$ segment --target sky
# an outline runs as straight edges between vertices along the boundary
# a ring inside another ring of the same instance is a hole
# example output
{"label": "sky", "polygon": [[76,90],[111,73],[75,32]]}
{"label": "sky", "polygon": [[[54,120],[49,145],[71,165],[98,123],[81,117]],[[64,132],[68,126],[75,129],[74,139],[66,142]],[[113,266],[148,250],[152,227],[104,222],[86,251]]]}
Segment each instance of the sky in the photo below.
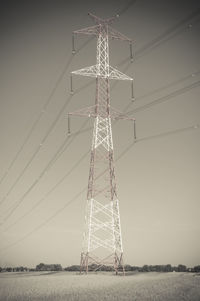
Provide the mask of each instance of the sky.
{"label": "sky", "polygon": [[75,38],[76,55],[71,56],[72,31],[94,25],[88,15],[89,11],[102,18],[109,18],[119,13],[119,17],[112,26],[133,40],[134,61],[130,64],[129,55],[129,46],[126,42],[110,41],[110,64],[134,79],[135,102],[131,103],[131,90],[129,82],[111,82],[111,105],[122,111],[127,111],[136,119],[137,135],[137,142],[133,144],[133,128],[129,121],[121,121],[113,125],[113,134],[117,188],[120,205],[120,212],[125,263],[134,265],[155,264],[184,264],[191,266],[200,264],[200,224],[199,220],[200,204],[200,190],[199,185],[200,171],[200,133],[199,129],[200,119],[199,88],[200,82],[200,13],[198,1],[167,1],[161,0],[113,1],[20,1],[4,1],[1,6],[0,101],[0,135],[1,143],[0,166],[0,266],[15,266],[20,265],[32,267],[41,262],[50,263],[61,263],[63,267],[73,264],[79,264],[84,224],[84,213],[86,202],[86,191],[89,169],[89,153],[92,135],[92,121],[74,117],[71,126],[72,133],[82,132],[71,137],[62,148],[67,138],[67,113],[94,104],[95,98],[95,82],[89,78],[77,77],[73,79],[74,95],[70,97],[70,84],[69,77],[71,71],[95,64],[96,40],[83,35]]}

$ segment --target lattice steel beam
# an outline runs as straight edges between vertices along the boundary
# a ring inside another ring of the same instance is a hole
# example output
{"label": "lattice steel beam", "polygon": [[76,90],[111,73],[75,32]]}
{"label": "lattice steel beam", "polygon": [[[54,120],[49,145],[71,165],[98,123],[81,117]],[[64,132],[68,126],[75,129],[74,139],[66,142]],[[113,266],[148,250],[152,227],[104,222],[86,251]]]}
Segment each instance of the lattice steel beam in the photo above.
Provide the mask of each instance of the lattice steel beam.
{"label": "lattice steel beam", "polygon": [[[127,80],[133,83],[133,79],[114,68],[109,65],[109,39],[116,39],[124,41],[128,41],[132,46],[131,40],[109,26],[113,23],[117,16],[105,20],[96,16],[89,14],[95,23],[95,26],[89,27],[75,31],[72,35],[79,34],[93,35],[97,37],[97,56],[95,65],[83,68],[72,72],[72,74],[92,77],[96,77],[96,92],[95,105],[68,114],[70,115],[93,117],[94,121],[89,174],[86,209],[85,220],[85,227],[82,252],[81,257],[80,271],[87,273],[95,264],[95,270],[99,270],[102,265],[109,263],[117,273],[121,270],[124,274],[123,251],[120,218],[119,207],[119,203],[117,195],[114,165],[114,159],[111,120],[119,120],[117,119],[132,120],[135,124],[135,119],[128,116],[114,109],[110,105],[110,87],[109,82],[111,79],[122,80]],[[72,79],[71,81],[71,91],[72,89]]]}

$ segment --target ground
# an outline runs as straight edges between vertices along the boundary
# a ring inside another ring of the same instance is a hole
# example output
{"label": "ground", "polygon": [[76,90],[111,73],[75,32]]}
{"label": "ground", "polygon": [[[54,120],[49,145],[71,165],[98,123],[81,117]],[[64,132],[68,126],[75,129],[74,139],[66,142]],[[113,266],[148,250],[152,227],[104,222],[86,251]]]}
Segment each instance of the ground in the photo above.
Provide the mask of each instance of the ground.
{"label": "ground", "polygon": [[107,301],[111,301],[115,300],[120,301],[192,301],[200,301],[200,276],[192,273],[139,273],[123,276],[116,276],[110,273],[102,273],[86,275],[80,275],[75,273],[65,272],[52,273],[42,272],[33,272],[29,273],[0,273],[0,301],[55,301],[97,301],[102,300]]}

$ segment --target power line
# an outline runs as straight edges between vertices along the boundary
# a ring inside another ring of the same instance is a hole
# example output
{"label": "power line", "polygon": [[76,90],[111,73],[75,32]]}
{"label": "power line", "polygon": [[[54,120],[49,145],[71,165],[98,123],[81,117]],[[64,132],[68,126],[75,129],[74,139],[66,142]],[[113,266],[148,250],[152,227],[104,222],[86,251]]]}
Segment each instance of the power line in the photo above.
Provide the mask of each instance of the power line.
{"label": "power line", "polygon": [[[30,159],[21,172],[15,181],[6,194],[2,199],[0,203],[1,204],[3,203],[11,192],[22,177],[27,169],[30,165],[36,156],[39,152],[42,146],[52,131],[53,130],[64,111],[65,109],[72,97],[72,95],[70,95],[67,100],[67,102],[63,105],[58,114],[45,135],[37,148]],[[27,195],[35,186],[38,182],[38,179],[36,179],[32,185],[30,187],[27,192],[23,195],[22,200],[22,202]],[[5,221],[6,221],[18,206],[14,206],[14,207],[7,215],[5,219]],[[87,87],[88,87],[88,84],[87,84],[82,87],[78,89],[77,90],[75,93],[79,93],[80,92]],[[72,141],[74,140],[74,138],[79,134],[77,133],[74,137]],[[66,146],[63,151],[64,152],[68,146]],[[56,163],[52,161],[52,165],[54,163]],[[80,130],[84,127],[82,126]],[[19,205],[21,202],[20,200]],[[54,160],[55,162],[55,157]]]}
{"label": "power line", "polygon": [[170,99],[180,95],[189,91],[192,89],[196,88],[196,87],[200,86],[200,81],[195,82],[185,87],[181,88],[166,95],[157,99],[153,100],[153,101],[148,103],[144,105],[134,109],[126,113],[129,114],[136,113],[142,111],[143,111],[153,106],[164,102]]}
{"label": "power line", "polygon": [[[4,223],[13,213],[20,205],[33,189],[36,186],[46,173],[55,163],[58,159],[69,146],[72,142],[74,138],[66,145],[67,141],[68,141],[69,137],[67,137],[58,149],[54,155],[51,159],[47,164],[35,181],[34,181],[22,196],[23,197],[20,197],[18,201],[16,201],[9,212],[4,219]],[[87,124],[88,120],[85,121],[81,128],[81,129]],[[65,149],[64,147],[65,145]]]}
{"label": "power line", "polygon": [[[70,95],[67,100],[61,108],[55,119],[47,131],[45,135],[41,141],[39,145],[27,163],[21,172],[12,185],[9,189],[5,196],[4,196],[0,202],[1,205],[4,202],[8,196],[12,191],[22,177],[26,171],[27,169],[33,161],[36,156],[39,152],[42,146],[47,139],[50,134],[55,127],[60,118],[60,117],[63,113],[66,107],[70,101],[72,97],[72,95]],[[88,83],[76,90],[76,94],[81,92],[84,89],[88,87],[91,83]],[[11,215],[9,214],[8,214],[5,220]],[[33,187],[37,184],[32,184],[34,186]],[[10,211],[13,213],[13,210]],[[34,183],[37,181],[36,179]],[[25,196],[27,195],[26,193]],[[65,152],[65,149],[64,150]]]}
{"label": "power line", "polygon": [[46,133],[42,139],[40,143],[25,166],[22,170],[19,175],[11,186],[6,194],[2,199],[0,202],[1,205],[12,191],[24,174],[36,156],[39,152],[44,143],[47,139],[52,131],[55,127],[60,118],[71,99],[72,97],[73,96],[69,96],[67,100],[61,108],[58,113],[56,117],[51,125],[48,129]]}
{"label": "power line", "polygon": [[[11,163],[4,174],[0,181],[0,185],[1,184],[8,174],[8,173],[14,164],[29,140],[34,130],[46,111],[46,109],[55,93],[60,82],[63,78],[72,61],[75,54],[73,54],[69,59],[63,70],[57,80],[53,89],[51,93],[47,99],[42,109],[32,126],[22,145],[14,157]],[[65,109],[66,106],[64,105],[59,112],[58,116],[50,129],[45,136],[44,140],[40,143],[38,147],[20,174],[11,186],[8,191],[3,197],[0,202],[0,205],[6,200],[8,196],[12,191],[23,175],[32,162],[33,160],[40,150],[40,149],[55,126],[60,117],[60,112]],[[76,54],[90,42],[93,38],[94,37],[90,37],[86,42],[84,42],[82,46],[77,49]],[[128,5],[123,9],[120,14],[122,14],[136,1],[130,1]],[[78,89],[77,89],[76,93],[79,93],[81,90],[86,88],[91,85],[92,81],[83,87]],[[72,99],[69,97],[68,102]]]}
{"label": "power line", "polygon": [[155,139],[168,136],[174,134],[180,133],[200,128],[199,127],[198,123],[197,125],[195,125],[183,128],[178,129],[171,131],[167,131],[167,132],[154,135],[141,138],[136,141],[138,142],[146,141],[148,140]]}
{"label": "power line", "polygon": [[[136,141],[141,141],[141,139],[140,139]],[[186,130],[185,128],[184,130]],[[155,137],[154,136],[154,138],[155,138]],[[144,138],[143,139],[144,141]]]}
{"label": "power line", "polygon": [[192,73],[191,73],[174,81],[167,84],[147,93],[135,98],[134,101],[130,102],[125,108],[124,111],[127,111],[128,108],[136,102],[146,98],[164,90],[170,88],[187,80],[195,77],[200,75],[200,70],[197,71]]}
{"label": "power line", "polygon": [[[135,53],[134,57],[134,61],[143,56],[144,55],[145,55],[157,47],[161,45],[165,42],[176,36],[182,32],[183,31],[185,31],[185,27],[180,29],[179,31],[176,31],[176,29],[185,23],[189,23],[188,22],[193,20],[195,17],[199,15],[200,11],[200,10],[198,10],[194,12],[174,26],[171,27],[167,30],[161,35],[160,35],[141,48],[137,51]],[[117,66],[121,66],[131,60],[129,59],[131,58],[127,57],[117,64],[115,65]],[[94,80],[90,80],[92,81],[88,82],[88,87],[94,83]],[[128,64],[124,71],[124,73],[126,69],[127,71],[131,65],[132,64]],[[193,28],[192,27],[191,24],[187,25],[188,30],[189,29]],[[176,32],[172,35],[168,36],[170,31],[170,33],[173,33],[174,30]],[[194,22],[193,24],[200,21],[199,19],[195,21]],[[114,85],[117,84],[116,82]]]}
{"label": "power line", "polygon": [[118,11],[117,15],[121,16],[121,15],[127,11],[131,6],[135,4],[137,0],[132,0],[128,2],[126,6],[123,7],[125,8],[123,8],[119,11]]}
{"label": "power line", "polygon": [[[191,84],[191,85],[178,90],[169,94],[165,96],[155,100],[150,103],[147,104],[131,111],[129,114],[135,112],[143,110],[152,106],[168,100],[180,94],[184,93],[193,88],[197,86],[197,83],[198,83],[199,86],[199,82],[193,84]],[[83,129],[85,125],[86,124],[84,124],[77,133],[73,135],[73,139],[71,139],[70,144],[71,144],[77,135],[84,131],[85,132],[91,129],[91,127],[88,128],[84,130]],[[179,83],[183,80],[190,78],[190,76],[191,76],[195,74],[199,74],[199,72],[195,72],[197,73],[192,73],[192,75],[189,75],[182,78],[174,82],[169,84],[168,86],[171,86],[175,84],[175,83]],[[51,165],[55,163],[58,158],[62,155],[69,146],[70,145],[66,145],[59,154],[56,159],[54,157],[54,160],[51,160]],[[156,88],[156,92],[161,90],[161,88],[157,89]],[[9,216],[10,216],[10,214],[6,215]],[[145,96],[146,98],[146,95]],[[144,99],[144,96],[143,97]],[[87,121],[86,122],[87,124]]]}
{"label": "power line", "polygon": [[[135,112],[143,110],[152,106],[168,100],[180,94],[184,93],[200,84],[199,83],[198,81],[197,83],[191,84],[191,85],[178,90],[167,95],[161,98],[155,100],[150,103],[147,104],[143,106],[133,110],[130,112],[129,113],[129,114]],[[181,79],[176,81],[176,82],[180,83],[183,79],[189,78],[191,76],[187,76]],[[67,146],[65,146],[59,156],[68,148],[68,144]],[[73,139],[79,134],[82,128],[82,126],[79,131],[75,134]],[[53,165],[55,162],[55,158],[53,163],[53,159],[51,162]],[[8,214],[6,220],[11,215],[9,214]],[[198,72],[194,73],[191,74],[198,74]],[[92,129],[90,128],[86,129],[88,130]],[[32,188],[35,187],[36,184],[32,187]],[[113,84],[112,89],[114,86]],[[173,83],[169,84],[172,85],[172,84]],[[29,190],[31,191],[33,189]],[[26,193],[25,197],[27,195]],[[13,210],[10,211],[13,212]],[[85,129],[84,132],[86,131]]]}
{"label": "power line", "polygon": [[59,148],[55,154],[54,153],[53,159],[51,159],[47,165],[40,174],[37,178],[26,191],[18,201],[16,201],[13,207],[9,212],[5,218],[4,219],[5,222],[13,213],[19,206],[25,198],[32,190],[37,184],[40,179],[41,181],[41,179],[49,168],[51,164],[51,162],[55,159],[57,155],[66,143],[68,139],[68,137],[67,137]]}
{"label": "power line", "polygon": [[[185,25],[182,29],[182,26],[186,24],[186,29],[191,30],[192,26],[196,23],[200,21],[199,19],[197,20],[193,20],[200,15],[200,9],[197,9],[179,22],[174,25],[166,30],[165,32],[158,36],[154,39],[143,46],[137,51],[136,51],[133,59],[135,61],[161,45],[171,39],[175,37],[185,30]],[[131,59],[128,57],[124,59],[116,66],[120,66],[124,64]],[[192,24],[190,23],[193,22]],[[179,30],[177,29],[180,28]]]}
{"label": "power line", "polygon": [[[40,203],[44,201],[48,195],[56,189],[72,172],[83,160],[89,152],[88,150],[78,161],[71,169],[71,170],[66,173],[53,187],[53,188],[48,191],[45,195],[45,196],[40,199],[32,208],[11,225],[6,228],[5,231],[10,228],[14,225],[19,221],[29,214],[36,208],[38,207]],[[88,120],[85,120],[87,121],[83,123],[79,131],[78,131],[70,136],[74,136],[73,137],[67,145],[63,148],[63,147],[65,144],[62,145],[54,158],[50,161],[45,169],[47,172],[47,166],[49,170],[50,169],[60,157],[63,154],[73,141],[75,137],[81,133],[87,132],[91,128],[84,129],[85,125],[87,124]],[[38,183],[38,181],[34,181],[34,183],[30,186],[28,190],[26,191],[26,195],[24,196],[22,202],[24,199]],[[12,211],[11,213],[19,206],[13,208],[13,204],[10,209],[6,210],[9,211],[8,215],[10,215],[7,218],[11,215],[10,212],[11,209]],[[4,223],[6,220],[7,219],[4,219]],[[41,179],[41,177],[38,178]],[[35,185],[32,185],[34,184],[35,183]]]}
{"label": "power line", "polygon": [[[79,91],[78,89],[76,93],[81,91],[81,90],[85,88],[85,86],[80,88],[79,87]],[[88,86],[92,83],[94,82],[92,80],[91,82],[86,85]],[[127,68],[129,67],[128,65]],[[6,196],[7,198],[7,193]],[[193,17],[194,17],[194,16],[193,15]],[[188,18],[187,17],[187,19],[188,19]],[[158,39],[157,38],[157,40],[158,40]],[[86,41],[86,43],[87,43],[87,42]],[[139,108],[138,107],[138,109],[139,109]],[[89,127],[89,129],[90,129],[90,128]],[[29,163],[29,165],[30,165],[30,164]]]}
{"label": "power line", "polygon": [[30,214],[32,213],[32,211],[38,207],[52,192],[56,190],[56,188],[66,180],[69,176],[80,164],[87,156],[90,152],[91,151],[87,151],[73,166],[56,184],[47,192],[46,191],[45,195],[41,198],[33,205],[31,209],[24,214],[18,219],[7,227],[7,228],[3,230],[6,231],[13,227],[14,226],[24,218]]}
{"label": "power line", "polygon": [[[84,126],[87,124],[88,120],[86,120],[77,133],[73,134],[73,138],[71,139],[69,144],[67,144],[64,148],[65,143],[63,144],[62,145],[54,156],[50,161],[42,172],[41,174],[33,183],[23,195],[16,203],[18,203],[13,207],[12,205],[12,207],[7,215],[4,219],[4,223],[6,221],[19,206],[25,198],[32,190],[38,183],[39,181],[47,170],[48,169],[54,165],[57,160],[66,150],[73,141],[77,135],[86,131],[90,130],[92,128],[90,128],[83,130]],[[50,190],[45,196],[45,198],[41,198],[39,202],[37,202],[37,205],[32,207],[30,211],[31,211],[37,207],[46,197],[52,190]],[[73,171],[76,166],[78,166],[89,152],[88,150],[78,162],[80,163],[74,165]],[[30,212],[27,212],[14,223],[12,225],[16,224],[17,222],[26,216]],[[62,181],[59,181],[55,186],[57,187]],[[66,174],[65,176],[62,178],[66,178]],[[69,174],[70,173],[67,173],[67,177]],[[10,225],[7,229],[11,227]],[[54,187],[53,191],[55,189]]]}
{"label": "power line", "polygon": [[137,53],[136,51],[135,60],[137,60],[139,59],[145,55],[149,54],[151,51],[155,49],[161,45],[162,45],[173,38],[181,34],[181,33],[186,31],[187,30],[191,31],[192,26],[198,23],[199,21],[200,23],[200,19],[196,20],[190,23],[193,23],[185,26],[187,27],[185,28],[181,28],[169,36],[161,40],[160,42],[156,43],[142,52],[143,53]]}
{"label": "power line", "polygon": [[[173,26],[166,31],[165,32],[165,33],[159,36],[152,41],[136,52],[136,57],[149,48],[150,48],[157,43],[161,41],[162,43],[162,39],[167,35],[175,30],[180,26],[186,23],[187,23],[199,15],[200,11],[200,9],[198,9],[174,26]],[[16,160],[27,142],[29,139],[32,132],[41,118],[44,112],[46,107],[49,103],[56,90],[57,87],[60,81],[63,77],[66,70],[69,66],[73,57],[72,56],[66,65],[64,70],[61,74],[57,81],[55,86],[50,96],[45,104],[44,108],[38,117],[36,121],[30,131],[30,135],[27,136],[27,141],[25,138],[25,142],[20,149],[16,157],[17,158],[13,160],[12,166]],[[11,187],[10,189],[3,198],[0,202],[0,204],[4,202],[7,197],[13,189],[18,181],[18,178]],[[87,45],[92,38],[91,38],[85,42],[78,50],[77,52]],[[128,60],[126,58],[124,62],[124,60],[120,63],[117,65],[121,65]],[[86,87],[90,86],[93,82],[93,80],[88,83]],[[76,93],[80,92],[82,88],[79,88]],[[7,170],[4,176],[7,176],[8,173]],[[132,1],[130,1],[131,6],[132,5]],[[10,164],[10,168],[12,167]],[[22,174],[23,176],[23,172],[22,170]],[[127,70],[129,67],[128,65]]]}
{"label": "power line", "polygon": [[[34,206],[16,221],[11,225],[6,228],[5,231],[10,228],[17,223],[26,216],[31,213],[34,209],[38,207],[40,203],[41,203],[45,200],[47,196],[57,188],[72,172],[83,160],[89,152],[89,151],[85,153],[72,168],[72,169],[65,174],[53,187],[53,188],[48,191],[45,195],[45,196],[40,199]],[[71,136],[75,137],[73,138],[70,139],[68,144],[62,149],[62,146],[57,153],[57,154],[47,165],[47,167],[45,167],[46,172],[48,166],[48,170],[53,166],[60,157],[66,150],[69,147],[73,140],[76,136],[89,130],[91,128],[84,129],[85,125],[88,121],[87,119],[86,122],[83,123],[81,129],[75,133],[71,135]],[[24,199],[39,182],[38,180],[33,187],[33,183],[28,189],[25,196],[22,201],[24,200]],[[16,209],[16,207],[12,205],[7,211],[9,212],[8,215],[10,215],[10,211],[14,209]],[[6,221],[4,218],[4,222]],[[42,177],[38,178],[41,179],[41,178]]]}
{"label": "power line", "polygon": [[[29,160],[16,179],[9,189],[8,191],[1,200],[0,203],[0,205],[6,200],[8,196],[12,191],[15,187],[26,171],[27,169],[31,164],[45,142],[55,127],[61,116],[64,112],[65,109],[71,100],[71,98],[74,96],[70,95],[67,99],[67,100],[61,108],[58,113],[56,117],[53,122],[48,129],[45,135],[34,152]],[[83,90],[87,88],[91,83],[87,84],[84,85],[75,92],[75,94],[79,93]]]}
{"label": "power line", "polygon": [[[156,89],[147,93],[136,98],[135,98],[134,102],[131,102],[123,109],[124,113],[127,109],[129,107],[135,102],[153,95],[164,90],[168,88],[176,85],[191,78],[193,78],[199,75],[200,75],[200,71],[196,71],[185,76],[166,85],[162,87]],[[187,91],[196,87],[196,85],[194,82],[192,85],[182,88],[166,95],[162,97],[163,101],[166,101],[176,96],[175,94],[179,95],[179,93],[181,94],[187,92]],[[158,100],[162,101],[161,100],[161,98],[158,99],[156,99],[150,103],[148,104],[153,106],[154,102],[156,106]],[[83,132],[86,132],[92,129],[92,127],[91,127],[84,129]],[[117,82],[116,82],[112,84],[111,90],[116,86]],[[127,113],[132,114],[136,110],[138,109],[135,109]],[[143,106],[141,107],[139,107],[140,111],[142,111]],[[125,72],[129,65],[123,70]],[[82,133],[82,132],[81,130],[81,132],[78,133]],[[92,83],[94,82],[93,80]],[[185,91],[182,90],[184,89]],[[158,104],[160,103],[159,101]]]}
{"label": "power line", "polygon": [[[171,97],[175,97],[177,95],[181,93],[183,93],[194,87],[196,87],[197,83],[195,83],[191,85],[176,91],[163,97],[156,100],[155,100],[149,104],[147,104],[147,106],[151,106],[155,104],[160,103],[162,101],[170,99]],[[168,86],[174,85],[176,83],[180,83],[182,81],[187,79],[191,76],[198,75],[199,72],[196,72],[182,78],[174,82],[169,84]],[[80,132],[85,132],[91,129],[91,127],[84,130],[82,130],[82,126],[81,128],[74,136],[74,137],[80,134]],[[65,151],[68,146],[65,146],[59,156]],[[137,109],[141,110],[145,108],[146,108],[146,104],[145,107],[143,106]],[[163,88],[158,88],[160,89],[156,89],[155,92],[159,91]],[[149,96],[147,95],[143,96],[141,97],[144,97]],[[113,85],[112,89],[114,87]],[[151,95],[153,93],[152,91]],[[134,110],[133,110],[134,112],[136,111]],[[81,87],[80,90],[82,89]],[[166,88],[165,86],[164,88]],[[55,163],[54,161],[53,163]]]}
{"label": "power line", "polygon": [[76,51],[76,54],[71,55],[68,60],[63,69],[58,77],[54,86],[50,94],[46,100],[44,104],[42,109],[35,120],[28,133],[24,140],[24,141],[12,160],[7,169],[2,177],[0,181],[0,185],[2,183],[7,176],[12,167],[13,166],[29,140],[33,132],[44,115],[48,106],[52,100],[53,97],[58,87],[71,63],[75,55],[89,43],[93,38],[94,37],[90,38],[85,41]]}
{"label": "power line", "polygon": [[[94,39],[93,35],[87,39],[77,50],[76,48],[76,52],[72,54],[61,72],[50,94],[45,102],[43,107],[41,111],[35,120],[27,135],[24,140],[24,141],[6,170],[4,174],[1,178],[0,181],[0,185],[4,180],[7,176],[10,170],[15,163],[25,146],[29,140],[34,130],[41,119],[45,113],[47,107],[51,101],[60,83],[63,78],[73,59],[75,55],[77,55],[90,41]],[[121,15],[126,12],[129,7],[133,5],[136,1],[137,0],[131,0],[127,5],[118,12],[118,15]]]}
{"label": "power line", "polygon": [[37,125],[43,116],[45,112],[47,107],[51,101],[54,94],[59,84],[62,79],[73,58],[72,54],[65,66],[65,67],[59,76],[54,86],[41,111],[38,116],[34,122],[25,139],[23,143],[18,151],[11,162],[5,173],[3,177],[1,178],[0,183],[1,184],[14,164],[24,148]]}
{"label": "power line", "polygon": [[[21,238],[13,243],[1,249],[0,248],[0,252],[4,251],[14,246],[23,241],[34,233],[39,230],[47,224],[65,209],[72,203],[76,200],[77,200],[79,196],[80,196],[86,191],[87,187],[87,186],[80,191],[68,202],[47,219],[31,231]],[[199,125],[194,125],[196,126],[192,126],[184,128],[174,130],[166,132],[151,136],[138,139],[137,142],[138,143],[143,141],[152,139],[159,138],[169,135],[192,130],[200,128],[199,127]],[[127,147],[122,152],[115,161],[116,162],[122,158],[135,144],[136,146],[136,142],[133,142]]]}
{"label": "power line", "polygon": [[[33,161],[36,156],[39,152],[41,148],[51,133],[53,129],[54,129],[62,114],[64,114],[64,111],[73,96],[74,95],[70,95],[67,99],[67,100],[61,108],[53,122],[48,129],[44,137],[43,138],[27,163],[14,182],[11,186],[8,191],[1,200],[0,203],[0,205],[5,201],[8,196],[12,191],[15,187],[26,171],[27,169]],[[75,94],[79,93],[83,90],[87,88],[89,84],[87,83],[75,91]]]}
{"label": "power line", "polygon": [[[85,125],[86,123],[87,125],[88,120],[85,120],[87,121],[83,123],[80,129],[76,132],[70,135],[69,143],[67,145],[63,144],[62,145],[57,152],[53,159],[52,158],[46,166],[45,169],[46,170],[48,166],[48,170],[53,166],[60,157],[63,154],[73,141],[75,137],[90,130],[90,128],[88,128],[84,129]],[[10,212],[10,209],[11,211],[13,207],[13,203],[6,211]],[[29,189],[28,189],[30,194],[31,190]],[[39,182],[38,180],[37,185]],[[32,187],[33,188],[36,186]],[[27,194],[26,197],[28,194],[27,192]]]}
{"label": "power line", "polygon": [[139,53],[140,55],[145,52],[146,52],[147,47],[149,49],[153,47],[155,47],[155,45],[159,45],[160,43],[163,39],[163,37],[168,36],[169,36],[174,33],[177,29],[184,25],[189,23],[197,17],[198,17],[200,13],[200,9],[198,7],[198,9],[194,11],[183,19],[168,29],[162,34],[157,37],[152,41],[143,46],[138,52],[138,54],[136,51],[136,58]]}

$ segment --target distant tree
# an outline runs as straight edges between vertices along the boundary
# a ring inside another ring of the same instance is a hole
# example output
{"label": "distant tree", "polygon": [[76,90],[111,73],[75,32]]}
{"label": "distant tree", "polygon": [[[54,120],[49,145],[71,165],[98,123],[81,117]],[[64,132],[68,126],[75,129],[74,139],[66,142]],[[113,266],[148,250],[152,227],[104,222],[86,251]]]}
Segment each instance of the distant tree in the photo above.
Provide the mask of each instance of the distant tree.
{"label": "distant tree", "polygon": [[40,264],[36,266],[36,271],[60,271],[62,270],[62,266],[59,264],[48,264],[40,263]]}
{"label": "distant tree", "polygon": [[162,271],[167,272],[172,272],[172,268],[171,264],[168,264],[164,266],[164,270]]}
{"label": "distant tree", "polygon": [[193,271],[197,273],[200,273],[200,265],[196,266],[194,266]]}
{"label": "distant tree", "polygon": [[154,267],[152,265],[148,265],[148,272],[154,271],[153,270]]}
{"label": "distant tree", "polygon": [[124,266],[126,272],[127,271],[132,271],[132,266],[127,264],[127,265]]}
{"label": "distant tree", "polygon": [[9,267],[7,267],[6,270],[8,272],[12,272],[13,270],[13,268]]}
{"label": "distant tree", "polygon": [[154,268],[156,272],[161,272],[162,270],[162,269],[161,265],[155,265]]}
{"label": "distant tree", "polygon": [[98,267],[98,265],[96,264],[92,264],[88,266],[88,270],[91,271],[93,271],[97,269]]}
{"label": "distant tree", "polygon": [[148,265],[144,265],[142,268],[142,271],[145,272],[149,272],[149,266]]}
{"label": "distant tree", "polygon": [[140,267],[136,266],[131,266],[131,271],[139,271]]}
{"label": "distant tree", "polygon": [[45,264],[44,263],[40,263],[40,264],[36,266],[36,271],[40,271],[45,270]]}
{"label": "distant tree", "polygon": [[[108,272],[113,271],[113,268],[110,266],[103,266],[102,271],[107,271]],[[119,269],[120,271],[120,266]]]}
{"label": "distant tree", "polygon": [[187,271],[187,267],[185,265],[179,264],[177,268],[177,271],[180,272],[186,272]]}
{"label": "distant tree", "polygon": [[80,266],[78,265],[74,265],[64,268],[65,271],[80,271]]}
{"label": "distant tree", "polygon": [[61,264],[57,264],[53,265],[55,266],[55,271],[62,271],[62,267]]}
{"label": "distant tree", "polygon": [[1,273],[3,269],[1,268],[3,267],[0,267],[0,271]]}

